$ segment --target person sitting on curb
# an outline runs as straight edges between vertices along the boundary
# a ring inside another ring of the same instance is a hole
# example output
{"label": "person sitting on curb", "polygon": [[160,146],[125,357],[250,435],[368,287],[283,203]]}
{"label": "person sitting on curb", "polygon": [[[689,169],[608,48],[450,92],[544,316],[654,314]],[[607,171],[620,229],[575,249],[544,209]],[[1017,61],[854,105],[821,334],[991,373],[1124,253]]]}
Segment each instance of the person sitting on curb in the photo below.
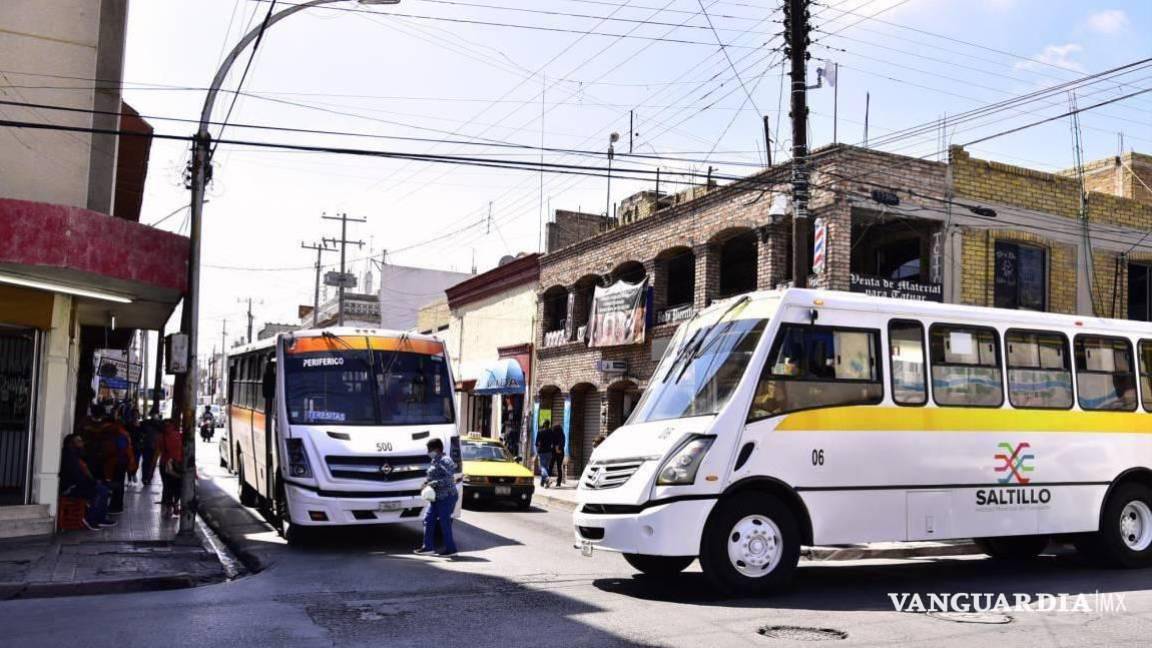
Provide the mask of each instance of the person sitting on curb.
{"label": "person sitting on curb", "polygon": [[94,478],[84,458],[84,440],[79,434],[71,434],[66,437],[62,454],[61,475],[61,496],[83,499],[88,502],[86,512],[82,522],[87,529],[96,530],[105,526],[116,526],[116,521],[106,517],[110,491],[108,486]]}

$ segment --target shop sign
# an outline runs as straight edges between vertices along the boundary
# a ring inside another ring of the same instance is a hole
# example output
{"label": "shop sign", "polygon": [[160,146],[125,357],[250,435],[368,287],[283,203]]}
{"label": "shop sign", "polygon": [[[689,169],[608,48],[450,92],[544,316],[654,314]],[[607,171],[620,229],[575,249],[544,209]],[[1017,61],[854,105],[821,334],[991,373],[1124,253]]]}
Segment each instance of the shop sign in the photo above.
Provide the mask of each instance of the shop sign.
{"label": "shop sign", "polygon": [[594,294],[588,332],[588,347],[603,347],[643,343],[645,337],[646,325],[645,317],[646,312],[647,280],[635,284],[619,281],[607,288],[596,286]]}
{"label": "shop sign", "polygon": [[881,277],[851,273],[849,289],[853,292],[862,293],[874,296],[895,298],[919,301],[927,301],[942,302],[942,284],[929,284],[905,280],[895,280]]}

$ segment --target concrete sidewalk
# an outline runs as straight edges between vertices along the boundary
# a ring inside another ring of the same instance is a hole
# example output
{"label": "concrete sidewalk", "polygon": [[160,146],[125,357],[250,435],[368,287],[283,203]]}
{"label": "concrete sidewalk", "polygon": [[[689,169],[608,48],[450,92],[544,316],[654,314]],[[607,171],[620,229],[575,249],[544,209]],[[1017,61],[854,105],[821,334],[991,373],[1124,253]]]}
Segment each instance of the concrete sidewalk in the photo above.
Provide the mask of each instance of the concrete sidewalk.
{"label": "concrete sidewalk", "polygon": [[[802,551],[802,558],[813,561],[834,561],[880,559],[907,559],[980,554],[981,552],[971,540],[951,540],[938,542],[890,542],[847,545],[805,547]],[[541,488],[537,486],[533,499],[534,503],[543,507],[570,511],[575,510],[577,501],[576,484],[572,482],[560,487]]]}
{"label": "concrete sidewalk", "polygon": [[118,518],[119,525],[94,531],[86,530],[60,532],[53,535],[0,541],[0,600],[54,596],[69,596],[183,588],[225,580],[227,575],[218,555],[210,549],[213,542],[209,532],[200,525],[194,538],[177,537],[178,520],[162,517],[158,503],[161,490],[158,477],[149,488],[137,483],[127,485],[123,512]]}

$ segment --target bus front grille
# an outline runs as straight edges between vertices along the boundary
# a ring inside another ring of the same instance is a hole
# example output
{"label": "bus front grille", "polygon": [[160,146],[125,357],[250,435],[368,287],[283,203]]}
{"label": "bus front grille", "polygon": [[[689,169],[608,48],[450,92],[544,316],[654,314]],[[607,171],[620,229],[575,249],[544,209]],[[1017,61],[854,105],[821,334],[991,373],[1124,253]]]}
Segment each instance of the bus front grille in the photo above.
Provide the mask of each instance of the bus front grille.
{"label": "bus front grille", "polygon": [[427,455],[412,455],[408,456],[325,456],[328,469],[333,478],[365,481],[386,482],[409,480],[425,476],[429,463]]}
{"label": "bus front grille", "polygon": [[620,487],[630,479],[642,465],[643,461],[630,461],[615,463],[597,463],[590,466],[583,479],[582,485],[587,489],[600,490]]}

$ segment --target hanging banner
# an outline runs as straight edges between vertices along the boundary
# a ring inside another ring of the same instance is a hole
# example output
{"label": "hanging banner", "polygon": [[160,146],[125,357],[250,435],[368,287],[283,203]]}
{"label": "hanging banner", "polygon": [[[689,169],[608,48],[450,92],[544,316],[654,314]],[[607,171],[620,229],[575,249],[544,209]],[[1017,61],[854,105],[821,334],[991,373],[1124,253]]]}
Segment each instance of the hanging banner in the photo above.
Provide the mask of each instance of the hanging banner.
{"label": "hanging banner", "polygon": [[589,320],[588,347],[604,347],[644,343],[646,320],[645,319],[647,287],[647,279],[637,284],[632,284],[620,281],[606,288],[595,287],[591,314]]}

